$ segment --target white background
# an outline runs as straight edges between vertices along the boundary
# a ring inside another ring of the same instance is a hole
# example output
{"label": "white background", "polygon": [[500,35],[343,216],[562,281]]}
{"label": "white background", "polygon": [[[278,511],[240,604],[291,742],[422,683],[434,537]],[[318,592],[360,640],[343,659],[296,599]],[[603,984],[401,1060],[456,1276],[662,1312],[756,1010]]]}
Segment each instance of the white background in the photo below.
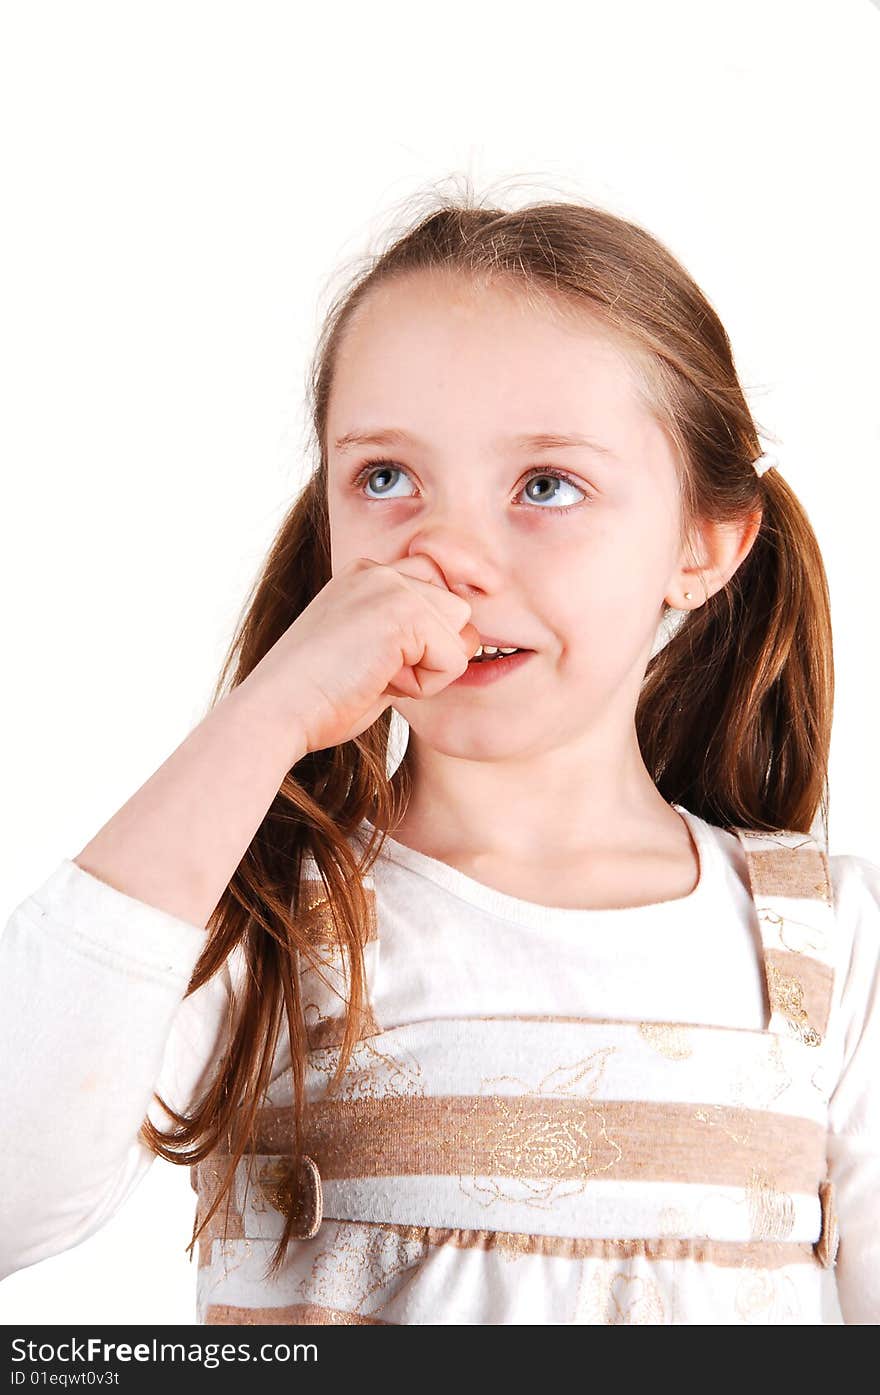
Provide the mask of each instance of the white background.
{"label": "white background", "polygon": [[[879,754],[875,735],[878,529],[878,94],[880,15],[868,0],[564,3],[338,4],[328,7],[259,3],[27,3],[6,3],[0,19],[0,172],[5,206],[0,235],[3,648],[1,905],[12,908],[90,837],[200,721],[244,597],[292,495],[305,479],[304,370],[337,275],[415,192],[462,173],[508,202],[582,195],[648,227],[684,262],[723,317],[756,419],[781,439],[781,466],[806,505],[825,555],[834,613],[837,689],[831,775],[831,850],[880,859]],[[100,1233],[70,1251],[10,1276],[0,1287],[0,1322],[193,1322],[196,1266],[185,1257],[196,1202],[186,1170],[158,1160],[131,1199]]]}

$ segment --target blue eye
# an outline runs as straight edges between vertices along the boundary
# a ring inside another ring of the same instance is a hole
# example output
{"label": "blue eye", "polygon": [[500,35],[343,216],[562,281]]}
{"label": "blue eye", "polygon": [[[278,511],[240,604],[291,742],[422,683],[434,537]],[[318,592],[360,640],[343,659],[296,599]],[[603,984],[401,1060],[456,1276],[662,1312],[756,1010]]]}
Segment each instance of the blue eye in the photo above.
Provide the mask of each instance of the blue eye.
{"label": "blue eye", "polygon": [[[387,459],[376,459],[366,462],[353,481],[353,488],[365,485],[369,476],[373,474],[402,474],[408,476],[404,468]],[[584,498],[589,497],[583,488],[561,472],[545,468],[536,468],[527,477],[522,487],[524,489],[536,479],[553,480],[574,490]],[[550,512],[567,512],[577,504],[569,504],[554,508]],[[543,504],[530,503],[527,507],[548,511]],[[413,497],[411,496],[390,496],[387,491],[378,497],[388,498]],[[555,490],[543,498],[553,500],[559,491]],[[377,496],[372,496],[375,502]]]}
{"label": "blue eye", "polygon": [[[386,475],[395,473],[399,474],[404,473],[400,467],[387,460],[378,459],[368,461],[353,481],[353,486],[357,487],[364,483],[371,474],[379,474]],[[386,493],[380,497],[387,497]]]}
{"label": "blue eye", "polygon": [[[527,478],[523,486],[525,490],[534,480],[551,480],[575,490],[585,498],[587,497],[586,492],[565,475],[553,470],[538,469]],[[562,511],[566,511],[575,505],[569,504],[563,506]],[[555,498],[558,491],[543,497]]]}

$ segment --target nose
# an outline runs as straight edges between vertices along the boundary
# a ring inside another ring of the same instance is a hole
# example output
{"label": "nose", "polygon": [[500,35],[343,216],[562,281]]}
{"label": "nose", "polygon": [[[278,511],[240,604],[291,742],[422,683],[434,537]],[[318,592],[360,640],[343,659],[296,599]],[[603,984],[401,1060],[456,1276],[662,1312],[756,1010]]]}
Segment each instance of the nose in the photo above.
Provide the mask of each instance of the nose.
{"label": "nose", "polygon": [[411,539],[407,549],[407,556],[425,555],[440,569],[449,590],[465,599],[485,592],[490,594],[500,586],[501,570],[488,554],[489,550],[485,538],[480,538],[472,529],[466,532],[461,528],[438,524],[421,527]]}

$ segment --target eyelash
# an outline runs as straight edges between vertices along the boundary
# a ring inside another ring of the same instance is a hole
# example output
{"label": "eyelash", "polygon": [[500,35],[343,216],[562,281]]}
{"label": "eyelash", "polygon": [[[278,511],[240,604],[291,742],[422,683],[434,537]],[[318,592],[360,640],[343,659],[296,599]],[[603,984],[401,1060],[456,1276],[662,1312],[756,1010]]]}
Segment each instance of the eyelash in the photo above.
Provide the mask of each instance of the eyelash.
{"label": "eyelash", "polygon": [[[370,473],[379,468],[389,468],[409,474],[404,467],[389,459],[379,458],[369,460],[363,465],[352,482],[352,487],[357,488],[365,484]],[[533,478],[547,477],[557,479],[569,484],[590,499],[590,495],[580,484],[566,474],[555,469],[536,467],[527,475],[522,485],[523,490]],[[526,507],[538,512],[561,514],[566,514],[580,505],[571,504],[555,508],[548,508],[541,505],[527,504]],[[370,500],[376,504],[382,500]]]}

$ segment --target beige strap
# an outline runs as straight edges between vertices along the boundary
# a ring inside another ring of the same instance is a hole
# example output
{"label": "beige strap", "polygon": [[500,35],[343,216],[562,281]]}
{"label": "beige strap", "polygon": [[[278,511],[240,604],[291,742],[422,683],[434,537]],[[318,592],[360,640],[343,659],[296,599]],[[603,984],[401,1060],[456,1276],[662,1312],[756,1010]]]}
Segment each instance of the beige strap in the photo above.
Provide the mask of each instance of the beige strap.
{"label": "beige strap", "polygon": [[810,1048],[821,1046],[827,1031],[834,993],[834,906],[828,857],[811,835],[789,830],[760,832],[736,826],[730,830],[738,837],[744,853],[761,937],[765,978],[770,1014],[767,1031],[794,1037]]}

